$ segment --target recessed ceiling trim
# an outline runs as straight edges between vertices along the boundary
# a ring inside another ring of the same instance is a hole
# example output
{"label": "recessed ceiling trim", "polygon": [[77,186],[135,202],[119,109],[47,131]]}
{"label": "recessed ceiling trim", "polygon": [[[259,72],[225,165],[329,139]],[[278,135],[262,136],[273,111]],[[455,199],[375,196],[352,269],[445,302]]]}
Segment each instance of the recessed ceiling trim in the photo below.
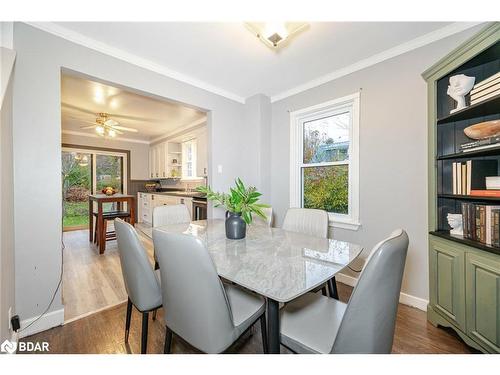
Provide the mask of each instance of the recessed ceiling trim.
{"label": "recessed ceiling trim", "polygon": [[23,22],[26,24],[69,41],[132,64],[176,80],[213,93],[243,104],[245,103],[244,98],[236,94],[223,89],[174,70],[162,65],[112,46],[81,34],[51,22]]}
{"label": "recessed ceiling trim", "polygon": [[426,34],[379,53],[343,68],[337,70],[278,94],[271,96],[271,103],[276,102],[294,95],[329,82],[352,73],[366,68],[424,46],[473,27],[483,23],[484,22],[456,22]]}
{"label": "recessed ceiling trim", "polygon": [[[62,134],[81,136],[95,138],[103,139],[103,137],[97,134],[92,133],[88,133],[82,132],[63,129],[61,131]],[[129,138],[119,137],[112,137],[111,141],[121,141],[135,143],[146,144],[148,145],[152,142],[145,140],[141,140]]]}

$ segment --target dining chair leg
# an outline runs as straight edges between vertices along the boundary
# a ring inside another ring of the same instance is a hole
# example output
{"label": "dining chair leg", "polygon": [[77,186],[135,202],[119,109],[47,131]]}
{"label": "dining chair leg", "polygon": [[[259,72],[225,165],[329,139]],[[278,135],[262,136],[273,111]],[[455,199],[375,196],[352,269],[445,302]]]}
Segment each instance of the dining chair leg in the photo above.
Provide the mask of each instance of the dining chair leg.
{"label": "dining chair leg", "polygon": [[173,332],[167,327],[166,328],[165,340],[164,347],[164,354],[170,354],[171,352],[171,348],[173,336]]}
{"label": "dining chair leg", "polygon": [[268,342],[267,331],[266,318],[265,314],[266,313],[262,314],[260,318],[261,332],[263,346],[263,350],[264,354],[268,354]]}
{"label": "dining chair leg", "polygon": [[329,292],[331,297],[337,300],[339,300],[338,292],[337,288],[336,281],[335,277],[334,277],[328,281],[328,286]]}
{"label": "dining chair leg", "polygon": [[130,326],[131,321],[132,307],[132,303],[130,299],[131,298],[128,298],[127,305],[126,317],[125,328],[125,343],[127,343],[128,342]]}
{"label": "dining chair leg", "polygon": [[155,321],[156,319],[157,314],[157,310],[156,308],[153,312],[152,316],[152,320]]}
{"label": "dining chair leg", "polygon": [[141,354],[146,354],[147,352],[147,346],[148,326],[148,320],[149,316],[148,312],[144,312],[143,314],[142,321],[142,329],[141,348]]}
{"label": "dining chair leg", "polygon": [[328,294],[327,295],[327,290],[326,286],[323,286],[321,290],[322,290],[322,294],[323,296],[327,296]]}

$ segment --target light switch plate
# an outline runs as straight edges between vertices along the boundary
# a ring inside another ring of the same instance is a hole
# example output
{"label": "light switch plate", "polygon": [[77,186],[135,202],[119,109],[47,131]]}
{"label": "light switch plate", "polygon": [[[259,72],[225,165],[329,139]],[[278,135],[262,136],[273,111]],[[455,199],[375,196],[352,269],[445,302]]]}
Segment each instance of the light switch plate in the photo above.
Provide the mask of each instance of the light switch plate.
{"label": "light switch plate", "polygon": [[218,173],[221,174],[222,172],[222,165],[218,165],[217,168]]}

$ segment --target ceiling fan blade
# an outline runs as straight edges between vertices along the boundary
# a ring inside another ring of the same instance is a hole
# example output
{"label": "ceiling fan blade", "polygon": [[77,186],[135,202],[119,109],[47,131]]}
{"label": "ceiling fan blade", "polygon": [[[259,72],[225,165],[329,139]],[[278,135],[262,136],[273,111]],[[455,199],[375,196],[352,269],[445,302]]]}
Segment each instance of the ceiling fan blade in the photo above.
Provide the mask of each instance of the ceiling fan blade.
{"label": "ceiling fan blade", "polygon": [[120,124],[115,120],[113,119],[107,119],[104,123],[109,126],[115,126]]}
{"label": "ceiling fan blade", "polygon": [[112,126],[113,130],[114,129],[125,131],[137,133],[139,131],[136,129],[120,126]]}
{"label": "ceiling fan blade", "polygon": [[85,126],[79,128],[83,130],[95,128],[95,125],[88,125],[90,126]]}

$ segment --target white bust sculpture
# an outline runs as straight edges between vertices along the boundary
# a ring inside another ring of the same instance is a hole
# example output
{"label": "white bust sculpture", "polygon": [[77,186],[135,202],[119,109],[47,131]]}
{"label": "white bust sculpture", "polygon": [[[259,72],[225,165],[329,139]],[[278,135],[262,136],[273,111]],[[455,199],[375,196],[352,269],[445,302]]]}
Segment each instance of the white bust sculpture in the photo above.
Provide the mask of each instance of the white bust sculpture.
{"label": "white bust sculpture", "polygon": [[450,234],[457,235],[463,235],[463,226],[462,215],[460,214],[453,214],[449,213],[447,216],[448,224],[453,228],[450,230]]}
{"label": "white bust sculpture", "polygon": [[454,99],[457,103],[457,107],[449,112],[453,113],[462,109],[466,107],[465,102],[465,97],[472,89],[474,85],[475,81],[475,77],[470,77],[463,74],[459,74],[449,78],[449,85],[447,90],[447,94]]}

